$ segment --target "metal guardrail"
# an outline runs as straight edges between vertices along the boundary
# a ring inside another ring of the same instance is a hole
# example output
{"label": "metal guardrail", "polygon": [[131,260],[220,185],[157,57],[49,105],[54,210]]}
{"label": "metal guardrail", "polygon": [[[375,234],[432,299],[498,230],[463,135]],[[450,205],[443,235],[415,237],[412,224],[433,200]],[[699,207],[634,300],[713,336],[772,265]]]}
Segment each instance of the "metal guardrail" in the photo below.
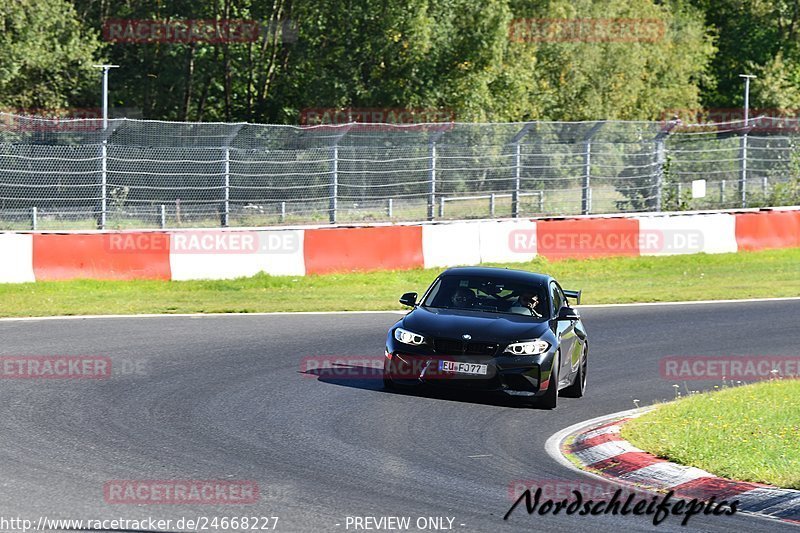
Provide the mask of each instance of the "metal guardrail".
{"label": "metal guardrail", "polygon": [[[537,213],[544,213],[544,191],[535,191],[537,192],[525,193],[521,192],[516,194],[491,193],[487,195],[472,196],[440,197],[438,217],[445,218],[445,206],[446,202],[466,201],[477,200],[488,200],[489,218],[496,218],[496,211],[497,199],[506,198],[519,198],[527,196],[535,196],[539,198]],[[512,213],[514,209],[512,206]],[[517,217],[519,215],[517,210]]]}

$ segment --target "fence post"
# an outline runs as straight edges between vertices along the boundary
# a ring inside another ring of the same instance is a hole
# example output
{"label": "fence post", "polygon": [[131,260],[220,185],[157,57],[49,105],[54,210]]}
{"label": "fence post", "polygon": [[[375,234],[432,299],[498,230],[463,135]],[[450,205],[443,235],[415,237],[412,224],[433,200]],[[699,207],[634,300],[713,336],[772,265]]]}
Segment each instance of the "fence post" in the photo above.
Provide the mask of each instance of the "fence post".
{"label": "fence post", "polygon": [[510,141],[515,146],[514,181],[512,193],[512,218],[518,218],[520,213],[521,183],[521,169],[522,165],[521,143],[522,139],[531,131],[535,131],[538,123],[532,122],[528,122],[518,131]]}
{"label": "fence post", "polygon": [[285,220],[286,216],[286,201],[281,201],[280,206],[280,221],[282,224]]}
{"label": "fence post", "polygon": [[519,203],[521,183],[521,148],[520,143],[518,140],[515,144],[515,169],[514,188],[512,194],[512,218],[519,218]]}
{"label": "fence post", "polygon": [[100,148],[100,193],[99,212],[97,218],[97,225],[98,229],[105,229],[107,224],[108,198],[108,141],[116,129],[125,122],[126,119],[118,119],[113,121],[103,120],[103,136]]}
{"label": "fence post", "polygon": [[164,204],[160,204],[160,228],[165,230],[166,226],[166,209]]}
{"label": "fence post", "polygon": [[230,199],[230,149],[226,146],[224,150],[224,179],[223,202],[223,211],[221,223],[222,227],[229,227]]}
{"label": "fence post", "polygon": [[589,215],[591,211],[591,151],[591,140],[587,140],[585,143],[584,156],[584,171],[582,191],[582,200],[581,215]]}
{"label": "fence post", "polygon": [[393,216],[393,199],[388,197],[387,202],[387,217],[391,219]]}
{"label": "fence post", "polygon": [[107,140],[104,138],[102,142],[101,151],[101,191],[100,214],[98,226],[102,230],[106,228],[107,216]]}
{"label": "fence post", "polygon": [[724,207],[725,202],[726,186],[726,180],[722,179],[720,183],[720,207]]}
{"label": "fence post", "polygon": [[748,136],[746,132],[742,136],[742,143],[741,152],[742,156],[741,163],[740,191],[741,199],[741,208],[747,208],[747,158]]}
{"label": "fence post", "polygon": [[350,123],[342,127],[333,139],[332,153],[331,178],[329,188],[329,222],[335,225],[337,221],[338,199],[338,187],[339,185],[338,174],[339,154],[338,143],[345,136],[355,123]]}
{"label": "fence post", "polygon": [[443,218],[444,217],[445,207],[446,198],[444,197],[440,197],[439,214],[439,218]]}
{"label": "fence post", "polygon": [[[436,194],[436,141],[432,141],[430,144],[430,163],[429,172],[428,211],[427,220],[434,220],[435,216]],[[440,216],[442,216],[443,204],[440,208]]]}
{"label": "fence post", "polygon": [[335,224],[337,219],[338,195],[338,141],[333,147],[333,154],[331,180],[329,190],[330,199],[329,204],[329,221],[331,224]]}
{"label": "fence post", "polygon": [[[655,201],[654,203],[655,211],[662,212],[663,204],[662,200],[666,161],[666,139],[674,128],[680,124],[680,120],[676,117],[667,124],[655,137],[656,145],[655,194]],[[680,202],[680,183],[678,186],[678,205]]]}
{"label": "fence post", "polygon": [[33,206],[31,212],[31,226],[33,231],[37,230],[38,222],[38,210],[36,206]]}
{"label": "fence post", "polygon": [[490,218],[494,218],[495,216],[495,193],[490,193],[489,203],[490,211]]}
{"label": "fence post", "polygon": [[584,137],[584,168],[582,189],[581,212],[584,215],[590,214],[592,207],[591,180],[591,143],[592,139],[603,127],[607,121],[598,121],[589,130]]}
{"label": "fence post", "polygon": [[542,214],[544,213],[544,191],[542,190],[543,191],[539,191],[539,213]]}
{"label": "fence post", "polygon": [[[663,191],[664,173],[664,168],[666,160],[665,153],[665,142],[664,137],[657,137],[656,146],[657,153],[656,156],[656,163],[655,176],[656,180],[655,203],[655,212],[661,212],[663,207],[662,202]],[[678,184],[678,197],[680,197],[680,184]]]}
{"label": "fence post", "polygon": [[765,197],[768,191],[768,177],[763,175],[762,180],[762,191]]}
{"label": "fence post", "polygon": [[220,222],[222,227],[228,227],[230,223],[230,191],[231,187],[230,180],[230,165],[231,161],[230,156],[230,146],[240,131],[245,125],[244,123],[239,123],[232,125],[226,136],[223,145],[224,154],[223,167],[223,210]]}

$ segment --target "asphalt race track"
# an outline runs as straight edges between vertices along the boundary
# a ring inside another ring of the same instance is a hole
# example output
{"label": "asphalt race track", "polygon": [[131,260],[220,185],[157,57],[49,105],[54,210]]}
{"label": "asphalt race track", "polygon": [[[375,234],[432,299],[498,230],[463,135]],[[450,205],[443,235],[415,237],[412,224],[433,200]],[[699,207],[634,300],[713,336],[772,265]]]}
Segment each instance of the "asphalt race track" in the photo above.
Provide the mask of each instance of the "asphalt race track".
{"label": "asphalt race track", "polygon": [[[544,452],[545,440],[556,431],[583,420],[618,411],[674,397],[673,381],[660,377],[659,359],[679,355],[796,355],[800,341],[800,301],[592,308],[582,309],[591,344],[587,398],[561,400],[556,411],[521,408],[490,398],[385,392],[379,379],[302,374],[300,361],[311,356],[381,356],[386,330],[399,316],[392,313],[362,314],[73,319],[0,322],[0,356],[43,355],[100,355],[112,358],[114,373],[108,380],[2,379],[0,385],[0,517],[91,519],[156,517],[161,519],[206,516],[279,516],[277,531],[346,531],[347,516],[402,516],[454,518],[453,531],[799,531],[795,526],[737,514],[733,517],[694,516],[686,529],[673,516],[654,528],[651,517],[528,515],[519,507],[507,522],[501,519],[510,506],[509,485],[516,480],[579,480],[582,476],[560,465]],[[250,505],[148,505],[108,504],[102,490],[108,480],[255,479],[260,488],[260,500]],[[720,382],[688,382],[689,389],[709,389]]]}

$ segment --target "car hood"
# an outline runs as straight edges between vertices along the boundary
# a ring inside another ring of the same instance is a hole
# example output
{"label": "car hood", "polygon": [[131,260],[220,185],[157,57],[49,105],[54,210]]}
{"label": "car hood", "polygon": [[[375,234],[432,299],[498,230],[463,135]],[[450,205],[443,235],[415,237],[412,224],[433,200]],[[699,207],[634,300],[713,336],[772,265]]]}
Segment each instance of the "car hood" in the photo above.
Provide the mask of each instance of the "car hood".
{"label": "car hood", "polygon": [[549,331],[548,322],[538,322],[529,317],[511,314],[503,314],[463,310],[417,307],[402,320],[402,327],[420,334],[427,336],[455,339],[461,339],[462,335],[469,334],[475,341],[504,341],[508,342],[541,337]]}

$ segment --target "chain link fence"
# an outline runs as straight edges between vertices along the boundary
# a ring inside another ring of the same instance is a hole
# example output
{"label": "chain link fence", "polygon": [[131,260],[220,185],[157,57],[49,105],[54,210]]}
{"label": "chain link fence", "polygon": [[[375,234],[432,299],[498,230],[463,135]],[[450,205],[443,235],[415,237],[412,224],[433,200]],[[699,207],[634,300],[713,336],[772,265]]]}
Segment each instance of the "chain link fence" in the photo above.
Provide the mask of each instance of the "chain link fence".
{"label": "chain link fence", "polygon": [[[754,118],[748,128],[742,123],[684,125],[677,122],[633,122],[609,121],[571,123],[545,122],[494,124],[443,123],[400,125],[354,123],[336,126],[298,126],[210,123],[182,123],[111,118],[104,129],[102,119],[47,119],[0,114],[0,229],[66,229],[248,226],[537,216],[721,208],[796,203],[800,128],[782,122],[780,128],[757,127],[764,122]],[[695,197],[690,183],[705,179],[705,196]]]}

